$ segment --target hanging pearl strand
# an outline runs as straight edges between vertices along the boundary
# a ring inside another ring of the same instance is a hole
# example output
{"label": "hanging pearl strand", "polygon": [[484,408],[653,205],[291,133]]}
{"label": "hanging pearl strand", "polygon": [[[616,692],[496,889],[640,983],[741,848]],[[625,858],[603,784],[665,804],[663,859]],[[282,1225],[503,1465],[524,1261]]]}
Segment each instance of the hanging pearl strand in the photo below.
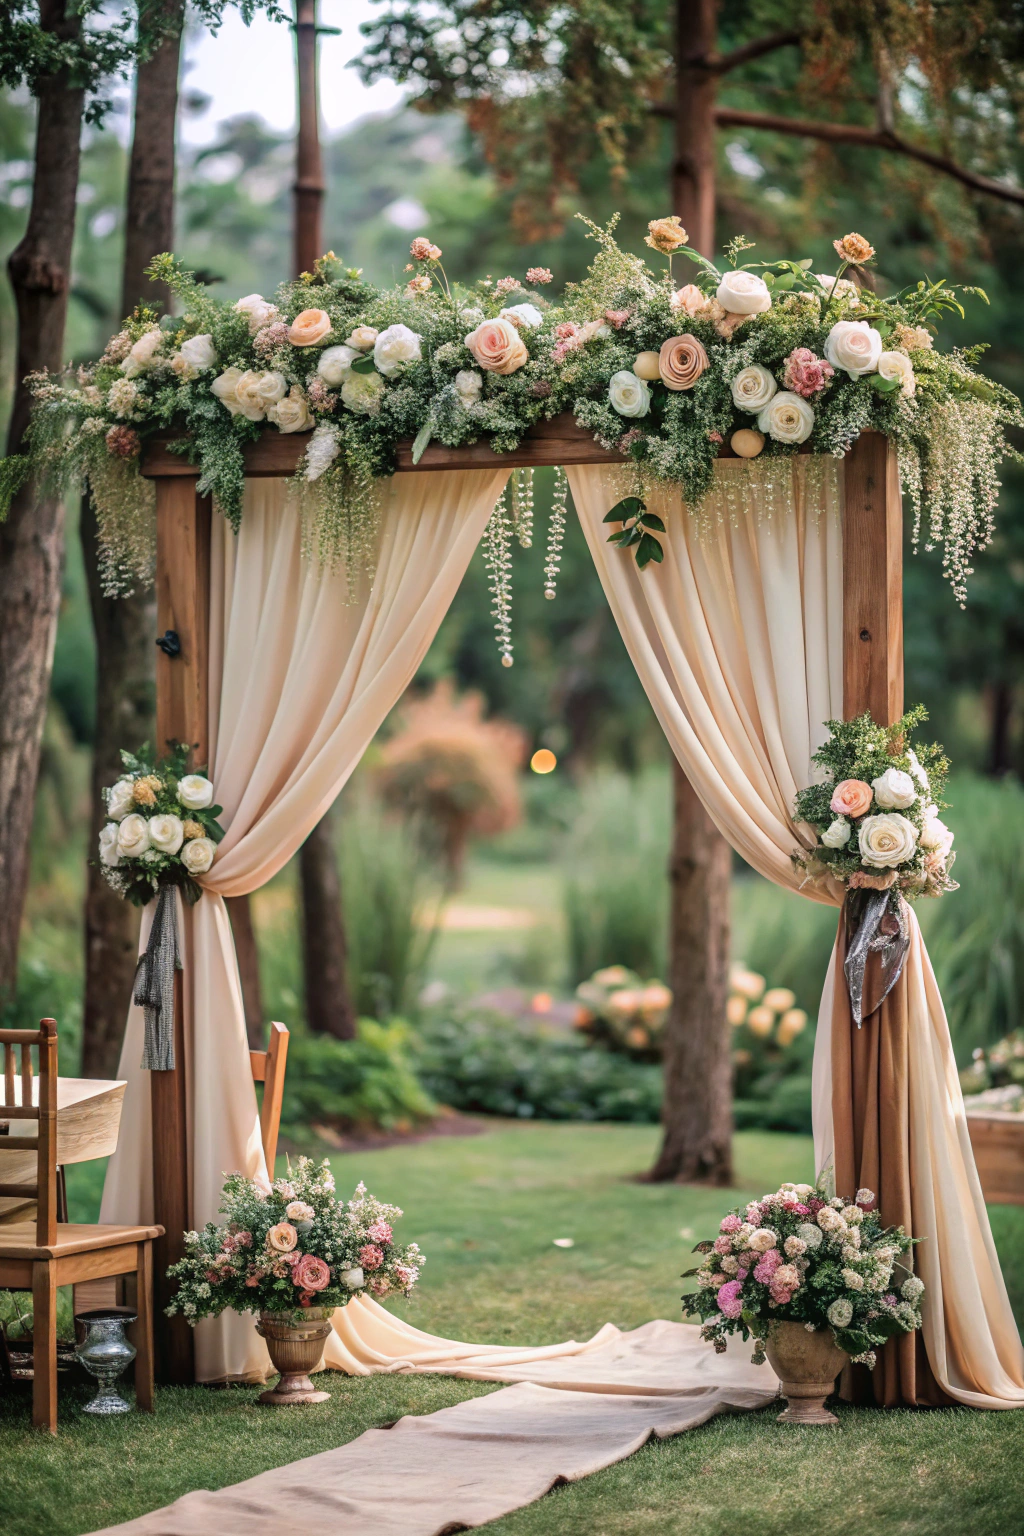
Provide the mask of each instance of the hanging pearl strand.
{"label": "hanging pearl strand", "polygon": [[514,469],[510,478],[512,502],[512,518],[516,536],[521,548],[531,548],[533,539],[534,499],[533,468]]}
{"label": "hanging pearl strand", "polygon": [[510,499],[504,488],[496,503],[485,532],[485,564],[490,577],[489,590],[493,598],[491,612],[503,667],[513,666],[511,626],[512,568],[511,546],[514,526]]}
{"label": "hanging pearl strand", "polygon": [[556,580],[559,573],[565,531],[568,484],[566,472],[561,466],[555,469],[555,478],[550,515],[544,572],[544,597],[552,601],[556,595]]}

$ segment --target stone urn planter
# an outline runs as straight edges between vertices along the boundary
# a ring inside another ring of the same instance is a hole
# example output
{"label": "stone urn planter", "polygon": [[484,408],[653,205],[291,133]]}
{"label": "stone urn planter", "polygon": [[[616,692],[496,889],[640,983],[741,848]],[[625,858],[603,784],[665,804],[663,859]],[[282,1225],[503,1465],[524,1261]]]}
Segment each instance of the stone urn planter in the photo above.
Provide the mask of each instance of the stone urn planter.
{"label": "stone urn planter", "polygon": [[833,1392],[836,1378],[851,1358],[835,1343],[831,1329],[826,1326],[809,1333],[801,1322],[779,1320],[771,1322],[766,1339],[766,1351],[769,1362],[779,1378],[782,1392],[788,1400],[788,1406],[777,1418],[783,1423],[833,1425],[838,1424],[838,1418],[824,1407],[825,1400]]}
{"label": "stone urn planter", "polygon": [[322,1356],[326,1339],[331,1331],[329,1310],[311,1307],[287,1313],[262,1312],[256,1330],[265,1338],[273,1367],[281,1374],[278,1383],[260,1394],[259,1402],[278,1406],[326,1402],[331,1394],[314,1388],[308,1374],[316,1368]]}

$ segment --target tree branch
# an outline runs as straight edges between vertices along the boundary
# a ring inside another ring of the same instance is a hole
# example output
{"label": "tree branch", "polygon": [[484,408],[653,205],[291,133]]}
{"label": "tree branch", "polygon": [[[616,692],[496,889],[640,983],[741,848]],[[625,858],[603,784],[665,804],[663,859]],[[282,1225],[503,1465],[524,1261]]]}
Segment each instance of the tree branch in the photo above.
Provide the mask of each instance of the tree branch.
{"label": "tree branch", "polygon": [[771,33],[740,46],[726,54],[710,54],[703,61],[703,68],[718,74],[725,74],[745,64],[784,47],[800,45],[809,34],[793,29]]}

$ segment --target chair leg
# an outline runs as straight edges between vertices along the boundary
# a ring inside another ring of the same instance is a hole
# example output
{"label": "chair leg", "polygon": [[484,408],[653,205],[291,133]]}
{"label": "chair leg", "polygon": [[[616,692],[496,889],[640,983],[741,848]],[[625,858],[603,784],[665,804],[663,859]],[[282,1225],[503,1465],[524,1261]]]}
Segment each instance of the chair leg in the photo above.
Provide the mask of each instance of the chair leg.
{"label": "chair leg", "polygon": [[50,1259],[33,1263],[33,1426],[56,1435],[57,1427],[57,1299],[56,1266]]}
{"label": "chair leg", "polygon": [[154,1412],[153,1299],[152,1242],[147,1240],[137,1244],[136,1301],[136,1347],[135,1372],[136,1406],[141,1411]]}

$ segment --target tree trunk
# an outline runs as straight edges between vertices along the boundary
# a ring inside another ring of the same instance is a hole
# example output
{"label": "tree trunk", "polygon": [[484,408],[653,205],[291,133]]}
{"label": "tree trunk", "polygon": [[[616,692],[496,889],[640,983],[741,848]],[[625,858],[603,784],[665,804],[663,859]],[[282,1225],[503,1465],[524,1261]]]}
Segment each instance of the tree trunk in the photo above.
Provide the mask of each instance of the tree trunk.
{"label": "tree trunk", "polygon": [[[92,794],[89,850],[92,857],[103,816],[100,790],[120,776],[120,749],[136,750],[155,735],[155,599],[151,591],[116,599],[104,595],[97,566],[97,526],[90,497],[83,496],[80,528],[96,646],[97,706],[91,781]],[[121,312],[128,316],[141,301],[163,310],[169,305],[169,290],[146,279],[144,270],[155,255],[173,248],[176,116],[183,7],[181,0],[170,0],[163,13],[169,33],[151,58],[137,67],[133,137],[127,190]],[[81,1068],[85,1076],[114,1077],[116,1073],[137,960],[138,913],[111,890],[97,868],[89,864],[85,904],[85,970]]]}
{"label": "tree trunk", "polygon": [[264,1017],[259,959],[249,895],[225,898],[232,927],[242,992],[247,1035],[250,1050],[265,1050]]}
{"label": "tree trunk", "polygon": [[[0,525],[0,893],[0,995],[15,990],[19,933],[28,879],[30,831],[60,598],[64,547],[64,509],[57,500],[43,499],[30,484],[15,498],[6,522]],[[84,93],[62,72],[43,80],[39,87],[33,191],[27,229],[7,264],[17,310],[16,386],[7,446],[9,454],[20,449],[33,401],[22,380],[35,370],[58,371],[62,365],[77,192]],[[66,0],[40,0],[40,24],[62,41],[77,36],[81,21]]]}
{"label": "tree trunk", "polygon": [[726,1011],[728,980],[730,849],[713,825],[679,766],[674,764],[675,839],[669,868],[671,889],[670,978],[673,1002],[664,1037],[663,1141],[656,1163],[647,1177],[652,1181],[705,1182],[723,1187],[732,1183],[731,1046]]}
{"label": "tree trunk", "polygon": [[[665,1033],[665,1072],[662,1145],[649,1179],[727,1185],[731,1180],[731,1059],[726,1017],[728,979],[730,852],[678,765],[674,762],[674,823],[670,870],[671,902],[669,948],[673,1002]],[[716,76],[701,63],[716,49],[716,0],[677,0],[677,73],[672,199],[694,248],[709,256],[714,250],[715,187],[714,109]]]}
{"label": "tree trunk", "polygon": [[302,933],[306,1020],[311,1032],[332,1034],[339,1039],[353,1039],[356,1033],[356,1017],[349,986],[347,945],[344,926],[337,858],[331,831],[331,815],[329,811],[309,835],[301,850],[300,867],[303,929]]}

